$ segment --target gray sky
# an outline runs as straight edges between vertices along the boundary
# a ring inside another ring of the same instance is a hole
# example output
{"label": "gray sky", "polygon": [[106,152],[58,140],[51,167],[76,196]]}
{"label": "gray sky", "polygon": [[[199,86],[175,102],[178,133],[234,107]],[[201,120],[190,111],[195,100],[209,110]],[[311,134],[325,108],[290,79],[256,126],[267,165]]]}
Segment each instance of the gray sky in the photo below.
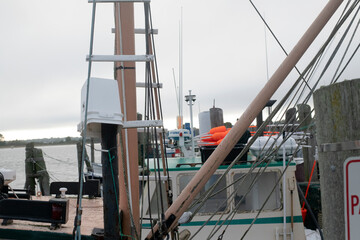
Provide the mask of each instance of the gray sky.
{"label": "gray sky", "polygon": [[[38,0],[27,1],[23,0],[13,1],[0,0],[0,82],[0,132],[5,136],[5,140],[45,137],[54,137],[77,136],[76,127],[80,120],[80,92],[87,75],[87,63],[84,58],[88,54],[91,16],[91,5],[85,0],[42,1]],[[153,0],[151,4],[154,28],[159,29],[159,34],[155,37],[160,79],[164,86],[161,92],[166,129],[176,128],[177,107],[172,69],[175,69],[177,82],[179,66],[179,27],[181,7],[183,11],[183,22],[184,96],[190,90],[198,97],[194,107],[194,125],[198,126],[197,114],[201,111],[209,110],[215,98],[216,106],[223,109],[225,121],[235,122],[267,80],[266,65],[265,35],[264,26],[249,2],[244,0],[215,1],[211,0]],[[253,0],[286,49],[290,51],[295,44],[328,1],[324,0],[270,0]],[[94,54],[113,54],[113,36],[110,29],[114,26],[112,4],[97,4],[97,13]],[[284,58],[284,55],[271,36],[267,33],[269,72],[270,77]],[[297,66],[301,71],[329,33],[330,26],[328,25]],[[112,78],[112,64],[95,64],[92,76]],[[135,4],[135,23],[137,28],[143,28],[143,8],[141,4]],[[144,38],[136,36],[137,54],[144,54]],[[137,63],[137,81],[144,81],[143,64]],[[138,112],[143,112],[143,91],[138,91]],[[360,72],[350,65],[350,71],[345,77],[358,78]],[[189,121],[189,107],[184,103],[184,121]],[[287,88],[296,75],[292,73],[283,88]],[[283,91],[280,89],[273,98],[279,99]],[[329,25],[333,25],[336,16]]]}

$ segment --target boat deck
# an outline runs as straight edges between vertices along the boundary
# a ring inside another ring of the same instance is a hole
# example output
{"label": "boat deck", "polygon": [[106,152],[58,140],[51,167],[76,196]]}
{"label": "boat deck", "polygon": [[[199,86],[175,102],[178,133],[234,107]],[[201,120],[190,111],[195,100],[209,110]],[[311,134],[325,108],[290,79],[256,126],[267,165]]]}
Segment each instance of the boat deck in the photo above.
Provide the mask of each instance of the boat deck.
{"label": "boat deck", "polygon": [[[74,226],[74,220],[76,213],[76,197],[70,199],[68,221],[67,223],[62,225],[59,229],[54,230],[50,230],[51,223],[48,223],[18,220],[13,220],[12,224],[6,226],[0,225],[0,239],[73,239],[72,234]],[[91,235],[94,228],[104,228],[103,221],[103,202],[102,198],[88,199],[83,197],[82,204],[83,212],[81,222],[81,234],[83,239],[93,239]],[[52,196],[42,196],[40,197],[33,197],[32,200],[39,200],[48,201]]]}

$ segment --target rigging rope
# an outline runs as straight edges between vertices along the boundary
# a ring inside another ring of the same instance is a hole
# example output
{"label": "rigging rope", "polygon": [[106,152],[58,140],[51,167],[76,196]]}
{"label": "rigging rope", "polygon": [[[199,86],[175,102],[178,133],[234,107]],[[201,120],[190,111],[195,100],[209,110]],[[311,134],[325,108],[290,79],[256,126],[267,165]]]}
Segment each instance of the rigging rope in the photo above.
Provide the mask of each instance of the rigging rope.
{"label": "rigging rope", "polygon": [[47,172],[51,180],[52,179],[56,181],[61,181],[56,177],[55,176],[52,172],[47,169],[43,167],[38,163],[35,161],[32,162],[34,163],[43,171]]}
{"label": "rigging rope", "polygon": [[[164,185],[166,191],[168,207],[171,202],[171,188],[169,182],[170,179],[167,167],[168,166],[167,159],[165,152],[165,129],[162,127],[158,138],[158,133],[157,128],[152,127],[150,128],[146,128],[146,135],[148,140],[146,142],[146,149],[151,148],[154,158],[153,164],[155,174],[154,174],[156,186],[155,188],[157,211],[157,222],[161,230],[165,230],[165,207],[163,199],[163,181],[161,178],[161,168],[163,169],[164,173],[168,178]],[[159,88],[153,88],[153,82],[159,84],[157,61],[154,41],[152,19],[150,5],[149,3],[144,3],[145,18],[146,48],[146,54],[153,54],[155,61],[146,63],[145,80],[145,110],[144,108],[145,116],[144,115],[145,120],[152,120],[156,119],[161,120],[163,119],[160,94]],[[149,177],[148,175],[148,189],[149,211],[151,228],[153,225],[153,218],[151,210],[151,205]],[[162,155],[163,164],[160,163],[159,148],[158,142],[160,142],[161,153]],[[149,167],[149,156],[147,156],[147,164]],[[144,209],[142,209],[142,217]]]}
{"label": "rigging rope", "polygon": [[69,162],[65,160],[59,159],[51,156],[47,154],[42,150],[43,154],[47,157],[51,159],[55,160],[61,163],[72,164],[73,164],[73,162]]}
{"label": "rigging rope", "polygon": [[[319,52],[312,62],[308,65],[311,66],[315,63],[317,62],[318,64],[318,62],[317,58],[318,60],[322,54],[323,50],[324,50],[324,46]],[[336,27],[340,27],[341,23],[342,25],[341,19],[339,22],[340,24]],[[306,71],[310,70],[310,67],[309,67],[303,72],[308,72]],[[299,82],[299,78],[296,83],[295,82],[294,87]],[[310,95],[312,94],[314,87],[311,92],[308,94]],[[308,98],[303,102],[307,102],[309,98]],[[325,45],[326,45],[330,42],[328,41],[327,41]],[[330,38],[334,35],[332,34],[333,35],[328,38]],[[209,195],[207,194],[206,196],[208,197]],[[218,184],[218,182],[214,183],[217,184]],[[318,81],[316,82],[319,82],[319,78]],[[264,122],[263,126],[265,124]],[[297,103],[299,100],[298,98],[298,100]],[[245,234],[246,235],[247,231]],[[222,235],[224,234],[223,232]],[[291,92],[290,90],[289,92]],[[236,161],[235,159],[234,161]],[[193,235],[192,237],[194,237]]]}
{"label": "rigging rope", "polygon": [[[334,74],[331,83],[333,83],[335,82],[335,78],[338,71],[348,51],[354,37],[357,31],[360,22],[360,18],[355,28],[347,46],[342,57]],[[341,41],[344,39],[347,34],[347,33],[352,25],[355,18],[359,12],[360,7],[359,6],[354,16],[351,21],[351,22],[348,26],[348,27],[343,35],[343,37]]]}
{"label": "rigging rope", "polygon": [[[282,50],[284,52],[287,57],[288,55],[288,54],[284,47],[283,47],[281,43],[276,36],[264,18],[258,10],[254,3],[253,4],[252,0],[249,0],[249,1],[261,19],[265,25],[266,27],[272,35]],[[301,76],[301,74],[298,68],[296,66],[294,67],[300,76]],[[304,84],[305,83],[306,84],[309,89],[310,87],[307,83],[303,77]]]}

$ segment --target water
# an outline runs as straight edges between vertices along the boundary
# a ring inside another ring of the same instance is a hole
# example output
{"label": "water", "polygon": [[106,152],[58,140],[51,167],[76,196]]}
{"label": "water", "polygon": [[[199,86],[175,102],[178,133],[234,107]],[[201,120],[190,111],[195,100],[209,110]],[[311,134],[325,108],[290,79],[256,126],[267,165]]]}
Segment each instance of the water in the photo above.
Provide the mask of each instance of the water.
{"label": "water", "polygon": [[[50,182],[57,181],[77,181],[78,179],[77,151],[76,145],[57,145],[53,146],[41,146],[35,147],[42,149],[46,165],[50,178]],[[0,168],[4,168],[16,170],[16,180],[9,184],[13,188],[23,188],[25,183],[25,146],[20,148],[0,148]],[[99,151],[95,151],[95,162],[101,162],[101,154]],[[100,145],[95,143],[95,149],[100,149]],[[90,155],[90,150],[87,146],[88,155]]]}

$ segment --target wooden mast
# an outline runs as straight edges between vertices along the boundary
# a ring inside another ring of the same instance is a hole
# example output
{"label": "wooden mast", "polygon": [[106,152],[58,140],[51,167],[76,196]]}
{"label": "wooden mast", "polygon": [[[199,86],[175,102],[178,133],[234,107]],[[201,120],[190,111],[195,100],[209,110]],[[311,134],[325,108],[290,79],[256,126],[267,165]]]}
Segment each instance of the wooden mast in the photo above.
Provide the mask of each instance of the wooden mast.
{"label": "wooden mast", "polygon": [[[130,211],[131,211],[134,219],[136,230],[139,234],[140,229],[139,222],[139,206],[138,155],[138,150],[137,129],[122,130],[122,140],[124,152],[118,151],[119,165],[119,193],[120,197],[119,204],[119,208],[123,215],[121,226],[121,234],[134,236],[134,232],[132,232],[131,227]],[[134,17],[134,8],[133,3],[115,3],[115,55],[135,55]],[[128,121],[137,120],[136,97],[136,85],[135,62],[116,62],[116,80],[118,81],[120,97],[121,107],[124,114],[124,121]],[[124,179],[130,179],[128,186],[132,188],[129,190],[132,209],[129,209],[129,204],[127,198],[127,193],[124,181]],[[124,108],[123,96],[123,92],[125,92],[126,103]],[[125,89],[123,89],[122,76],[124,79],[124,85]],[[124,155],[126,159],[122,159]],[[122,165],[124,161],[126,165]],[[130,166],[126,166],[128,162]],[[118,135],[118,142],[120,140]]]}
{"label": "wooden mast", "polygon": [[[343,1],[341,0],[331,0],[328,3],[319,15],[305,33],[277,70],[265,85],[239,119],[231,130],[207,160],[202,167],[192,179],[174,202],[166,212],[165,214],[165,218],[169,227],[168,231],[172,230],[177,225],[177,221],[188,208],[196,196],[204,186],[232,149],[248,127],[260,112],[281,84],[285,79],[301,57]],[[157,235],[159,234],[158,227],[157,225],[155,229],[148,234],[147,239],[154,239],[153,232]]]}

